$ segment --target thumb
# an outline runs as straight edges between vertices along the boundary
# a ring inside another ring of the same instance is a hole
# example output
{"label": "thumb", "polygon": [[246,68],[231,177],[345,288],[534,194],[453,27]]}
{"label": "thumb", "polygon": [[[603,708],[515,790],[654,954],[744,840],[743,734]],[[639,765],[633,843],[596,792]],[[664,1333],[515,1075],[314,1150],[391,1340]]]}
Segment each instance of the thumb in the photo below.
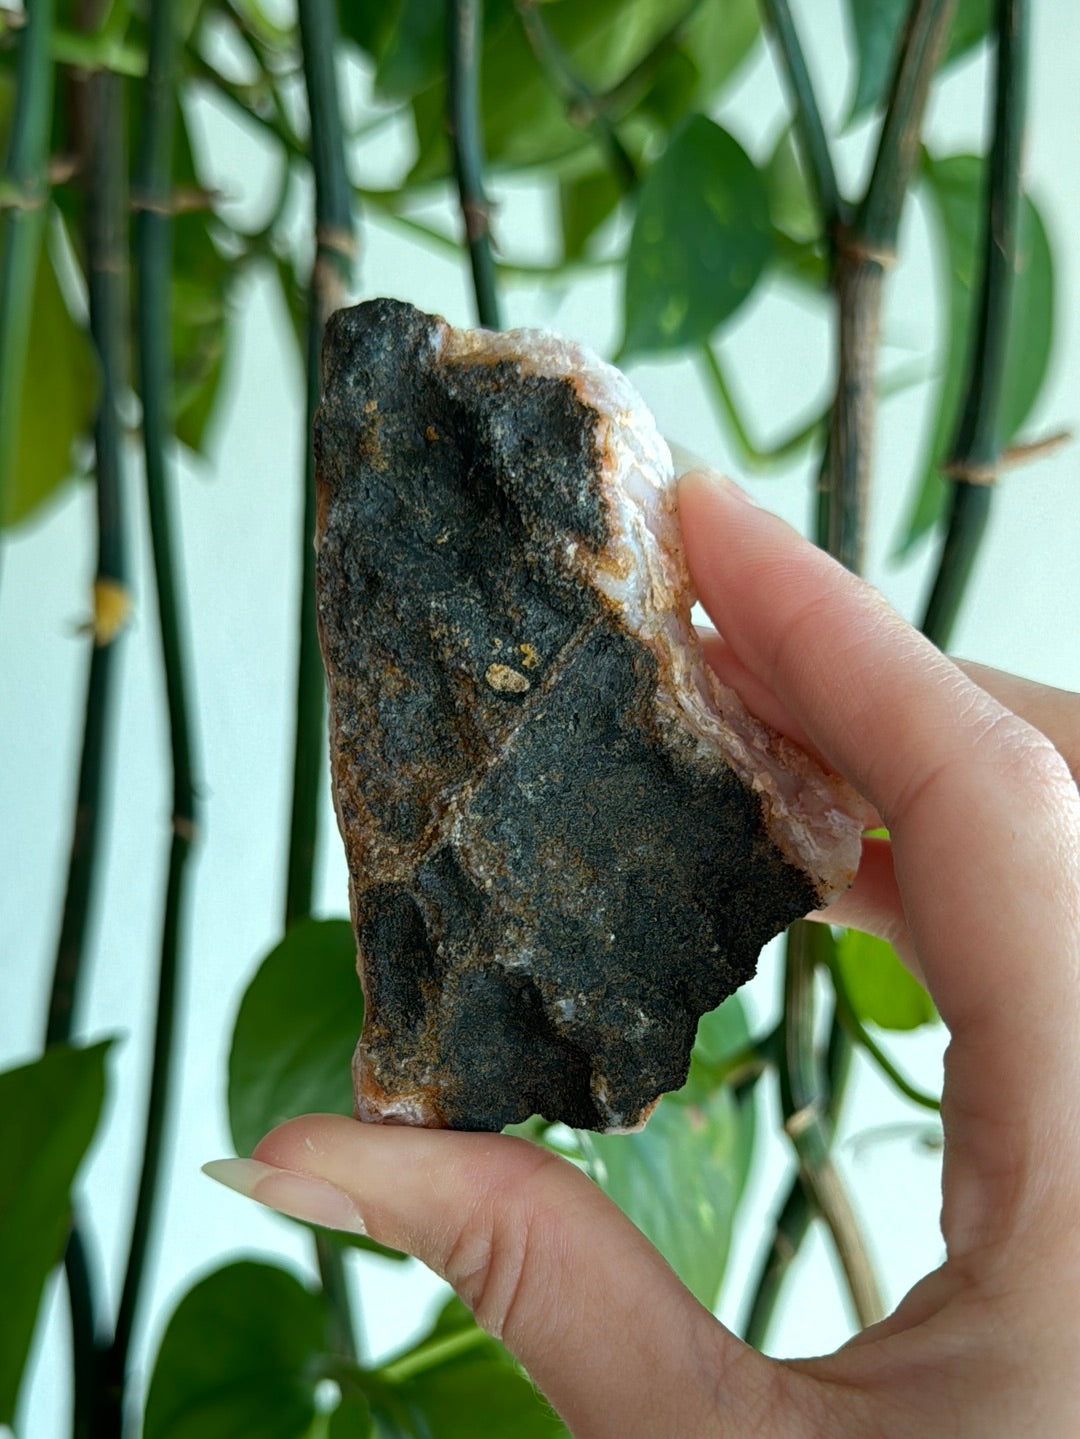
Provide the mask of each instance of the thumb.
{"label": "thumb", "polygon": [[586,1176],[551,1152],[507,1136],[370,1125],[336,1116],[316,1115],[289,1121],[260,1142],[252,1161],[227,1161],[208,1167],[212,1175],[273,1208],[324,1225],[361,1231],[379,1242],[415,1255],[450,1283],[483,1328],[505,1342],[577,1437],[748,1433],[779,1368],[734,1338],[690,1295],[649,1242]]}

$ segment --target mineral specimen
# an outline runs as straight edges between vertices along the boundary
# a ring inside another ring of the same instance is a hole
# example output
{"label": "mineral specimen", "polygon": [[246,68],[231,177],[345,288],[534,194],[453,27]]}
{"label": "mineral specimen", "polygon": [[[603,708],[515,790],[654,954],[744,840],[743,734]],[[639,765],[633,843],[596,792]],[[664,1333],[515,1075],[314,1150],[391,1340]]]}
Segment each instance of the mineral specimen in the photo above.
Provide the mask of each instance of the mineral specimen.
{"label": "mineral specimen", "polygon": [[592,1129],[640,1127],[661,1093],[683,1084],[698,1020],[752,975],[763,942],[850,883],[860,843],[844,786],[755,720],[706,667],[690,621],[691,594],[677,524],[670,456],[643,404],[623,375],[575,346],[537,332],[459,332],[403,303],[380,299],[333,315],[324,344],[324,399],[316,421],[318,618],[329,691],[332,771],[337,814],[346,849],[366,1016],[355,1064],[356,1109],[361,1119],[492,1130],[535,1114]]}

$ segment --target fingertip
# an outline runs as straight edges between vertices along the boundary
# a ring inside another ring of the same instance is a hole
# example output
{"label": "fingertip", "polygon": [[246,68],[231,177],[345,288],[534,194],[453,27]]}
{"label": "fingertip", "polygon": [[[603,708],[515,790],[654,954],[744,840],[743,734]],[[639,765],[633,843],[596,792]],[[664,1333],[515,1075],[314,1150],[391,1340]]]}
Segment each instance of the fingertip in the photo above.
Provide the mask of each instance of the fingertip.
{"label": "fingertip", "polygon": [[320,1156],[339,1148],[341,1144],[350,1141],[359,1121],[344,1116],[324,1113],[313,1113],[287,1120],[273,1129],[259,1141],[252,1153],[252,1159],[284,1168],[297,1169],[311,1166]]}
{"label": "fingertip", "polygon": [[714,500],[737,502],[756,508],[756,503],[746,491],[732,480],[719,472],[703,466],[697,466],[682,474],[678,480],[678,492],[681,505],[687,501],[693,504],[700,498],[710,502]]}

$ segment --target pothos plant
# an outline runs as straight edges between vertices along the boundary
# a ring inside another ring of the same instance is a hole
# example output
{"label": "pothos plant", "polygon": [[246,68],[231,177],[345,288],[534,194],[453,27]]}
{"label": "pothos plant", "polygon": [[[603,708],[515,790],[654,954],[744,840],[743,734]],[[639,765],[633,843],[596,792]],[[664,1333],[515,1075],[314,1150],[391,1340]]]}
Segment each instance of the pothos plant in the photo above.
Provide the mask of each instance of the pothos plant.
{"label": "pothos plant", "polygon": [[[310,1280],[273,1265],[233,1261],[198,1282],[176,1305],[147,1384],[131,1371],[131,1342],[141,1324],[171,1081],[175,1006],[200,819],[188,681],[183,578],[171,531],[177,445],[205,451],[236,324],[234,300],[246,273],[259,269],[279,284],[306,364],[308,417],[319,395],[318,347],[327,314],[373,285],[356,259],[366,218],[377,216],[430,246],[468,253],[479,323],[499,327],[501,291],[519,281],[562,287],[599,265],[622,274],[621,364],[658,352],[695,355],[735,452],[755,470],[817,455],[817,539],[853,569],[862,565],[879,376],[878,320],[906,194],[917,185],[933,213],[946,346],[928,393],[930,438],[897,509],[899,557],[930,534],[941,555],[921,622],[944,645],[962,599],[1000,471],[1038,446],[1017,442],[1046,377],[1053,327],[1053,263],[1043,220],[1021,185],[1028,0],[846,0],[855,92],[843,124],[874,123],[871,165],[856,194],[843,190],[788,0],[332,0],[298,0],[295,16],[251,0],[29,0],[0,21],[0,508],[7,544],[62,484],[95,486],[97,565],[72,842],[41,1058],[0,1075],[6,1159],[0,1182],[0,1424],[13,1425],[44,1281],[62,1261],[71,1319],[76,1436],[359,1436],[556,1435],[563,1429],[519,1369],[454,1300],[409,1350],[373,1367],[359,1360],[350,1301],[349,1239],[314,1231]],[[858,1321],[872,1322],[882,1305],[857,1222],[833,1167],[832,1135],[856,1047],[917,1107],[938,1108],[889,1059],[887,1033],[932,1021],[931,1002],[881,941],[800,923],[786,939],[783,1015],[772,1033],[753,1033],[738,997],[703,1019],[685,1088],[666,1097],[641,1135],[583,1135],[532,1120],[522,1131],[583,1166],[658,1246],[704,1305],[716,1304],[758,1125],[782,1124],[798,1161],[760,1272],[745,1297],[745,1335],[762,1345],[789,1264],[816,1219],[834,1243]],[[78,1169],[100,1119],[109,1045],[78,1042],[89,906],[103,878],[98,858],[111,775],[106,737],[128,609],[132,514],[122,479],[141,447],[171,741],[173,788],[151,1078],[130,1241],[115,1313],[94,1290],[94,1217],[79,1204]],[[278,1121],[309,1110],[350,1111],[349,1058],[363,1017],[348,923],[312,918],[312,878],[323,781],[324,706],[312,587],[313,487],[310,460],[295,482],[304,495],[295,740],[280,944],[256,964],[236,1020],[227,1079],[231,1128],[240,1155]],[[822,413],[761,448],[749,438],[719,343],[764,278],[778,272],[836,306],[835,392]],[[280,191],[265,224],[246,230],[202,179],[188,119],[206,94],[261,131],[280,159]],[[990,122],[983,154],[929,154],[919,140],[927,97],[940,71],[981,45],[992,48]],[[767,43],[790,101],[790,120],[763,164],[711,116],[750,56]],[[524,175],[557,204],[559,258],[526,266],[493,243],[488,176]],[[349,157],[357,141],[382,126],[406,124],[414,134],[413,159],[392,186],[371,185]],[[338,68],[349,54],[370,76],[371,112],[344,116]],[[768,1116],[757,1085],[766,1071],[778,1072],[781,1113]],[[294,201],[311,193],[314,209],[298,238]]]}

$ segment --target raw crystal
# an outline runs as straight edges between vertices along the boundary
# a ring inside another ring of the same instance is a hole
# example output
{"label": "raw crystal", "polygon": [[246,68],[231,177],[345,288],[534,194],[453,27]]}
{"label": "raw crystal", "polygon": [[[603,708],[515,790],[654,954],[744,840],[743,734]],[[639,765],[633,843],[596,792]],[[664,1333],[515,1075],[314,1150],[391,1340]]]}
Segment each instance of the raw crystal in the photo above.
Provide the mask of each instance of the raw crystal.
{"label": "raw crystal", "polygon": [[698,1020],[752,975],[761,946],[790,921],[830,899],[851,881],[860,845],[845,786],[751,717],[706,667],[689,619],[692,597],[677,523],[670,456],[642,402],[623,375],[576,346],[539,332],[459,332],[401,302],[380,299],[335,314],[326,331],[323,402],[316,421],[318,619],[328,683],[334,796],[347,856],[366,1017],[355,1065],[357,1111],[362,1119],[493,1130],[535,1113],[576,1126],[613,1131],[640,1126],[661,1094],[683,1084]]}

